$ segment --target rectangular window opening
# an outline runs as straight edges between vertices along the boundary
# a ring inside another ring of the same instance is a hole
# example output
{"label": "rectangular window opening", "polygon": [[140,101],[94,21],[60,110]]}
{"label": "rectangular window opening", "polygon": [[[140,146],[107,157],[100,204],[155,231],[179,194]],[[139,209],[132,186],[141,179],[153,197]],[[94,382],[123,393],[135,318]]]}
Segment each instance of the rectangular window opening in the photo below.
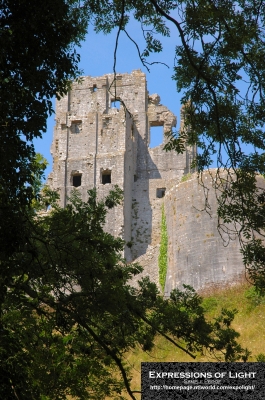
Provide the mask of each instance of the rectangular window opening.
{"label": "rectangular window opening", "polygon": [[166,192],[166,188],[157,188],[156,191],[156,197],[158,198],[162,198],[164,197]]}
{"label": "rectangular window opening", "polygon": [[116,99],[115,100],[111,100],[111,108],[115,108],[119,110],[120,108],[120,100]]}
{"label": "rectangular window opening", "polygon": [[72,121],[71,126],[71,133],[75,134],[79,134],[82,130],[82,121]]}
{"label": "rectangular window opening", "polygon": [[162,144],[163,144],[163,136],[164,138],[163,126],[151,126],[150,129],[150,142],[149,147],[152,148],[156,147]]}
{"label": "rectangular window opening", "polygon": [[80,174],[78,175],[73,175],[73,185],[74,187],[78,187],[81,186],[81,181],[82,175]]}
{"label": "rectangular window opening", "polygon": [[111,183],[111,171],[107,170],[103,170],[105,171],[102,171],[102,183],[103,185]]}

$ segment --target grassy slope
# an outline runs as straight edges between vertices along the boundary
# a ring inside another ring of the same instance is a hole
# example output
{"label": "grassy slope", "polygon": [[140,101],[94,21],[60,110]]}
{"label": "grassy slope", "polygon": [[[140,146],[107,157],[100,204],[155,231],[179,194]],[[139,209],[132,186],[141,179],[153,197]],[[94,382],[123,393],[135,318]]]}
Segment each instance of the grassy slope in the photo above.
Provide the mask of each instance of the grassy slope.
{"label": "grassy slope", "polygon": [[[252,287],[244,285],[234,287],[216,292],[210,296],[204,297],[204,306],[207,311],[207,316],[211,319],[218,315],[219,311],[223,308],[234,309],[239,310],[232,325],[232,326],[240,335],[239,341],[242,346],[248,348],[252,353],[249,361],[255,362],[258,354],[265,353],[265,298],[259,298],[255,293]],[[140,380],[141,362],[161,362],[172,361],[176,362],[209,361],[217,361],[212,359],[198,355],[195,360],[179,350],[163,339],[158,338],[154,349],[151,354],[144,353],[136,350],[128,355],[128,361],[132,367],[132,387],[136,390],[140,390]]]}

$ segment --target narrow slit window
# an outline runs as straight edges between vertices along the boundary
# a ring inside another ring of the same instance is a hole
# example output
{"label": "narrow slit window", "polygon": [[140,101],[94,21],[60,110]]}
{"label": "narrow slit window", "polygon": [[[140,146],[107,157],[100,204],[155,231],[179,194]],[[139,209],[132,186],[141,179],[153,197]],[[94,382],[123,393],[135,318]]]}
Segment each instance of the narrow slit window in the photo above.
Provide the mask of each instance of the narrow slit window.
{"label": "narrow slit window", "polygon": [[95,85],[93,85],[93,92],[96,92],[97,90],[97,86]]}
{"label": "narrow slit window", "polygon": [[163,144],[163,137],[164,135],[163,130],[163,126],[151,126],[150,129],[150,143],[149,147],[152,148],[156,147],[162,144]]}
{"label": "narrow slit window", "polygon": [[103,185],[111,183],[111,171],[109,170],[104,170],[106,171],[102,171],[102,183]]}
{"label": "narrow slit window", "polygon": [[82,176],[81,174],[77,175],[74,175],[73,178],[73,185],[74,187],[78,187],[81,186]]}

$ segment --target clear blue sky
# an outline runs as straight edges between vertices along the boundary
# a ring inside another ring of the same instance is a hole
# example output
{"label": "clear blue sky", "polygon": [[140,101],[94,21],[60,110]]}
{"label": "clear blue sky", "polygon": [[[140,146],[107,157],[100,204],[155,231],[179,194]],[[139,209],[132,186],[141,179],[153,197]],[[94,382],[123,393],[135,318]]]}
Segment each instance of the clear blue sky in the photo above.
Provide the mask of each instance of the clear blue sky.
{"label": "clear blue sky", "polygon": [[[177,117],[178,128],[179,127],[180,117],[180,94],[177,93],[175,83],[171,78],[173,74],[174,56],[174,51],[178,38],[173,28],[171,38],[164,38],[163,43],[164,49],[162,53],[153,55],[148,62],[159,61],[167,64],[169,68],[164,65],[156,64],[150,66],[150,74],[141,63],[136,48],[122,31],[120,35],[117,56],[116,71],[120,73],[130,73],[132,70],[139,69],[146,73],[147,77],[148,90],[150,94],[157,93],[160,95],[162,104],[167,106]],[[82,43],[82,47],[77,49],[81,57],[80,67],[83,71],[83,75],[98,76],[113,72],[114,52],[116,36],[116,31],[109,35],[95,34],[91,26],[87,35],[85,42]],[[48,129],[41,139],[34,141],[36,151],[41,153],[49,162],[49,166],[47,170],[47,174],[52,170],[52,159],[50,153],[50,149],[52,140],[54,121],[54,115],[48,119]],[[129,27],[129,34],[138,44],[141,51],[145,48],[141,30],[134,20]]]}
{"label": "clear blue sky", "polygon": [[[122,31],[120,34],[116,66],[116,72],[121,73],[131,73],[132,70],[139,69],[146,73],[149,94],[158,93],[161,98],[161,103],[169,108],[177,117],[177,129],[179,128],[180,118],[181,94],[177,93],[175,83],[172,79],[174,62],[175,46],[180,43],[176,29],[170,27],[172,29],[170,38],[163,38],[163,52],[158,54],[154,54],[146,61],[153,62],[160,62],[168,64],[169,68],[161,64],[155,64],[150,67],[150,72],[148,72],[139,59],[137,50],[135,46]],[[84,76],[90,75],[95,77],[113,72],[115,42],[116,40],[116,31],[108,35],[96,34],[90,26],[86,39],[82,44],[81,48],[76,48],[81,57],[80,66]],[[52,159],[50,153],[54,123],[54,115],[48,119],[48,129],[41,139],[34,141],[36,151],[42,153],[49,163],[46,173],[46,177],[52,168]],[[141,51],[143,51],[145,46],[141,29],[138,23],[134,20],[129,25],[128,32],[133,39],[137,42]],[[244,144],[243,149],[248,153],[250,150],[248,146]],[[212,165],[216,168],[216,160]],[[160,143],[151,143],[154,146]]]}

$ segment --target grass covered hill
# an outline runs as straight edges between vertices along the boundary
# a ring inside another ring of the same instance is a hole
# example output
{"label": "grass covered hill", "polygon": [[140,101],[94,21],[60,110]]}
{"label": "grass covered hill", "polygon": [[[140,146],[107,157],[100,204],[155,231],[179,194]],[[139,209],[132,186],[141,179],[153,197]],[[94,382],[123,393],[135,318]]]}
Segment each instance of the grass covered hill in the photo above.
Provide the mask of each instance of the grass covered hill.
{"label": "grass covered hill", "polygon": [[[259,361],[265,361],[265,298],[259,296],[253,287],[245,284],[223,289],[217,290],[210,295],[204,297],[203,305],[209,319],[215,318],[220,312],[222,308],[233,309],[237,309],[238,311],[232,324],[232,326],[240,335],[238,342],[244,347],[247,347],[251,354],[248,361],[252,362]],[[190,357],[162,338],[158,339],[155,347],[151,353],[144,353],[138,349],[128,354],[128,361],[133,368],[132,387],[136,390],[140,390],[141,381],[140,383],[141,362],[200,362],[213,362],[217,360],[206,355],[198,354],[195,360]]]}

